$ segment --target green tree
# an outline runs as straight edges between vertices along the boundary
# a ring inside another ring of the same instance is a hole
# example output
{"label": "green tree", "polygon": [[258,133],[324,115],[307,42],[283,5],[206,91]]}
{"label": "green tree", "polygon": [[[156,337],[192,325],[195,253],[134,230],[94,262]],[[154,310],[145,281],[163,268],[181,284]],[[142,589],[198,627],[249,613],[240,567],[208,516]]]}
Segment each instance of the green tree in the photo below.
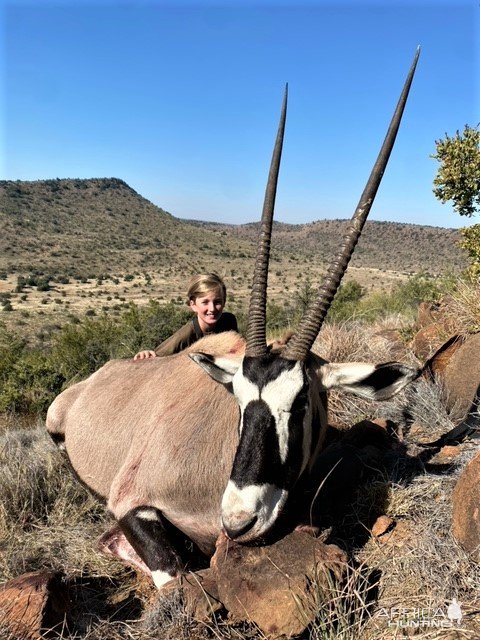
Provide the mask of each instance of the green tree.
{"label": "green tree", "polygon": [[[478,126],[473,128],[466,125],[462,133],[457,130],[455,136],[450,137],[445,133],[445,138],[436,141],[436,153],[431,157],[439,161],[440,165],[434,180],[434,196],[443,203],[452,201],[454,210],[462,216],[471,217],[480,210],[480,132]],[[462,240],[459,245],[467,251],[471,261],[469,272],[473,277],[478,277],[480,273],[480,225],[477,224],[461,230]]]}
{"label": "green tree", "polygon": [[467,251],[470,259],[470,266],[467,272],[475,279],[480,278],[480,224],[476,224],[469,227],[466,227],[460,230],[463,239],[459,243],[460,247]]}
{"label": "green tree", "polygon": [[480,132],[478,127],[472,128],[466,125],[462,134],[458,130],[453,138],[446,134],[444,139],[436,140],[437,153],[431,156],[441,163],[434,181],[434,195],[443,203],[451,200],[455,211],[463,216],[471,217],[480,208]]}

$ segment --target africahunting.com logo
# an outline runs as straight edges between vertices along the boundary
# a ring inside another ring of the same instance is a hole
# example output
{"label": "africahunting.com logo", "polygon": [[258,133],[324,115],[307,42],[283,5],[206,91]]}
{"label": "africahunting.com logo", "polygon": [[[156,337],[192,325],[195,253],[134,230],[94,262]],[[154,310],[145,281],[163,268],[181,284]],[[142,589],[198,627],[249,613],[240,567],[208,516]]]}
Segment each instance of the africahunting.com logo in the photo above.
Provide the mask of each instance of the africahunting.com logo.
{"label": "africahunting.com logo", "polygon": [[381,608],[377,615],[386,619],[389,627],[408,628],[452,628],[460,626],[463,616],[460,603],[454,597],[447,608],[417,607],[401,607]]}

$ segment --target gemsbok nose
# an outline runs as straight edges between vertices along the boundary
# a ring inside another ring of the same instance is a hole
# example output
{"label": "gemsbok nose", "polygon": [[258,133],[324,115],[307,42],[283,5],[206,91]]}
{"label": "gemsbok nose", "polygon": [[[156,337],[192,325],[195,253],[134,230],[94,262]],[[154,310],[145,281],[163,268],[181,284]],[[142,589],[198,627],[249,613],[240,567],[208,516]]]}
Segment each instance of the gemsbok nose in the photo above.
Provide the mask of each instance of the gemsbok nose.
{"label": "gemsbok nose", "polygon": [[257,521],[257,515],[252,516],[246,512],[241,513],[237,513],[226,522],[224,517],[222,520],[222,525],[225,533],[229,539],[234,540],[251,530]]}

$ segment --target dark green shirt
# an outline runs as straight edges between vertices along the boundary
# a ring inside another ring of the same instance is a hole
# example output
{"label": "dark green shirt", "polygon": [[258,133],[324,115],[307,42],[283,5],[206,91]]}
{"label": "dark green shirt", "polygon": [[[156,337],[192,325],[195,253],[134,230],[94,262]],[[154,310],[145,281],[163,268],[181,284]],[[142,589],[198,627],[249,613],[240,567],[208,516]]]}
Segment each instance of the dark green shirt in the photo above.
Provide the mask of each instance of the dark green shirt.
{"label": "dark green shirt", "polygon": [[157,356],[168,356],[180,352],[198,340],[206,335],[219,333],[227,331],[238,331],[237,320],[233,313],[223,312],[218,321],[211,332],[203,333],[199,325],[198,320],[196,315],[188,322],[162,343],[156,347],[155,352]]}

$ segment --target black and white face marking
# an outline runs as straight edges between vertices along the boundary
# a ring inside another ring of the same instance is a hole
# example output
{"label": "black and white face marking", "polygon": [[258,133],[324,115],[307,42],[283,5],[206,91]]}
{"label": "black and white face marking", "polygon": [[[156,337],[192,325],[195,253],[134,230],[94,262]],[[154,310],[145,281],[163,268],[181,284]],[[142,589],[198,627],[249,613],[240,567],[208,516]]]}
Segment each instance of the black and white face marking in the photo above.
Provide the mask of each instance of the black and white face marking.
{"label": "black and white face marking", "polygon": [[265,533],[272,525],[286,502],[289,490],[298,478],[308,462],[311,436],[311,417],[308,379],[301,363],[284,359],[275,354],[260,358],[245,357],[241,366],[233,378],[233,390],[240,407],[240,440],[229,481],[222,500],[222,523],[228,537],[245,540],[254,539]]}
{"label": "black and white face marking", "polygon": [[[240,439],[230,479],[222,499],[222,524],[228,536],[243,541],[255,540],[270,529],[287,500],[289,490],[305,468],[316,443],[312,441],[312,410],[310,384],[305,367],[301,362],[286,360],[276,353],[260,358],[247,357],[240,359],[217,358],[201,353],[190,353],[190,357],[215,380],[227,385],[231,384],[240,407]],[[382,400],[393,395],[418,376],[421,371],[394,362],[377,365],[361,363],[322,364],[317,373],[322,390],[338,388],[372,400]]]}

